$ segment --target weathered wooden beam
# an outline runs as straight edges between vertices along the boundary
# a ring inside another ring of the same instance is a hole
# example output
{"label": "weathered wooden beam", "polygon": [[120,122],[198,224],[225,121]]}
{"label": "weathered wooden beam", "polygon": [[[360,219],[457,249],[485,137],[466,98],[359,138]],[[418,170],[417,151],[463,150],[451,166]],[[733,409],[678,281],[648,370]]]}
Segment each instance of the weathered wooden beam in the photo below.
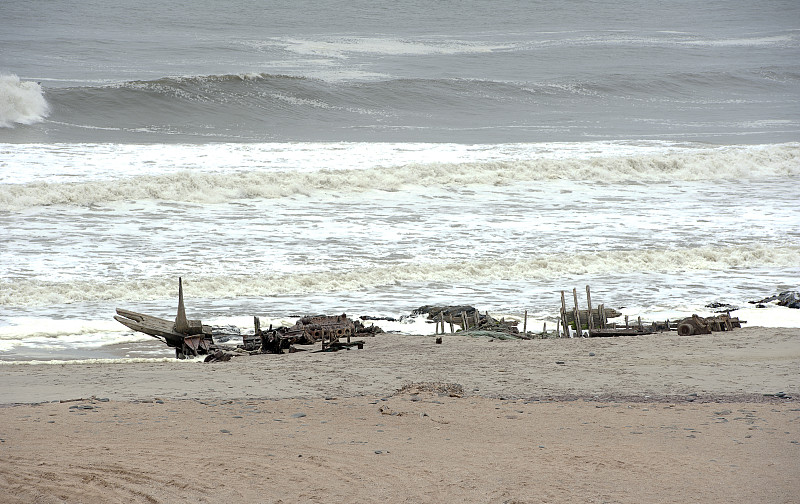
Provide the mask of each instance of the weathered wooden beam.
{"label": "weathered wooden beam", "polygon": [[523,330],[523,334],[527,334],[527,320],[528,312],[526,309],[524,312],[524,319]]}
{"label": "weathered wooden beam", "polygon": [[574,306],[574,315],[577,334],[579,337],[581,334],[581,328],[580,313],[579,308],[576,288],[573,288]]}
{"label": "weathered wooden beam", "polygon": [[182,284],[182,280],[179,276],[179,296],[177,314],[175,321],[175,331],[182,334],[189,334],[190,329],[188,320],[186,316],[183,297]]}

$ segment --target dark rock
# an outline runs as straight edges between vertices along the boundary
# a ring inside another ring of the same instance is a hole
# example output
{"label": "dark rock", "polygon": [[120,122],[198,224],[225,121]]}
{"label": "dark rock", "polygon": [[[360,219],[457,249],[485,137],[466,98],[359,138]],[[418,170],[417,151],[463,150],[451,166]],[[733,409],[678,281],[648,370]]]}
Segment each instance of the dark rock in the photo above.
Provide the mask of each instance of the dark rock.
{"label": "dark rock", "polygon": [[800,292],[796,291],[786,291],[778,294],[778,305],[783,306],[796,309],[800,309]]}
{"label": "dark rock", "polygon": [[212,326],[212,335],[215,342],[219,343],[223,343],[227,342],[233,338],[237,339],[241,338],[241,330],[239,327],[232,325],[225,325],[223,326]]}
{"label": "dark rock", "polygon": [[412,315],[416,315],[427,314],[429,319],[433,319],[437,317],[441,314],[445,316],[445,321],[451,320],[455,322],[460,322],[461,313],[464,312],[469,316],[475,317],[476,307],[465,305],[455,306],[424,305],[412,311]]}
{"label": "dark rock", "polygon": [[296,413],[292,415],[292,418],[300,418],[308,416],[304,413]]}
{"label": "dark rock", "polygon": [[392,317],[383,317],[375,316],[363,315],[359,317],[359,319],[365,321],[382,321],[397,322],[398,320]]}
{"label": "dark rock", "polygon": [[205,363],[222,362],[227,362],[232,358],[233,354],[218,349],[213,352],[208,354],[204,360]]}
{"label": "dark rock", "polygon": [[785,291],[775,296],[771,296],[758,301],[751,302],[751,304],[756,304],[756,307],[761,308],[767,303],[776,302],[777,305],[796,309],[800,309],[800,292],[796,291]]}
{"label": "dark rock", "polygon": [[754,301],[754,303],[767,303],[778,300],[778,296],[771,296],[758,301]]}
{"label": "dark rock", "polygon": [[726,313],[726,312],[738,310],[740,307],[726,303],[714,302],[705,305],[706,308],[710,308],[712,312],[717,313]]}

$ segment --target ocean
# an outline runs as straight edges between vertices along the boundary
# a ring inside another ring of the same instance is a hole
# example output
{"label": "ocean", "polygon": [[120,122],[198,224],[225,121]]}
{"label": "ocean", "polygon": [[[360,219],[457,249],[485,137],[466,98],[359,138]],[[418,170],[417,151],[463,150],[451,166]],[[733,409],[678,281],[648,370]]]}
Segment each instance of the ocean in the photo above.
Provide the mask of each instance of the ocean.
{"label": "ocean", "polygon": [[323,313],[394,318],[376,325],[409,334],[433,333],[433,325],[407,315],[421,304],[470,304],[501,317],[529,317],[529,328],[554,323],[563,290],[592,288],[592,301],[650,321],[712,312],[709,303],[728,303],[748,325],[800,326],[800,310],[749,304],[800,284],[800,3],[727,1],[436,1],[138,1],[5,0],[0,6],[0,358],[5,364],[173,358],[167,347],[112,320],[116,306],[170,319],[176,313],[178,276],[183,278],[187,315],[208,324],[251,327],[256,314],[268,323],[289,324],[299,315]]}

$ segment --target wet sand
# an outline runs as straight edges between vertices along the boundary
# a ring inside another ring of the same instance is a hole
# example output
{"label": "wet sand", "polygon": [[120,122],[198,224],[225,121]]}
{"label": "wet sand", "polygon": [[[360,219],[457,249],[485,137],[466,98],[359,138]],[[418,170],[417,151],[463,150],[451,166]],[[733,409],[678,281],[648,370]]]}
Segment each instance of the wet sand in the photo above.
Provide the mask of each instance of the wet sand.
{"label": "wet sand", "polygon": [[367,339],[363,350],[242,357],[226,363],[161,362],[120,364],[0,365],[0,502],[763,502],[796,502],[800,483],[800,329],[743,328],[727,333],[681,338],[675,334],[605,339],[502,341],[445,335],[443,345],[435,345],[432,337],[388,335]]}

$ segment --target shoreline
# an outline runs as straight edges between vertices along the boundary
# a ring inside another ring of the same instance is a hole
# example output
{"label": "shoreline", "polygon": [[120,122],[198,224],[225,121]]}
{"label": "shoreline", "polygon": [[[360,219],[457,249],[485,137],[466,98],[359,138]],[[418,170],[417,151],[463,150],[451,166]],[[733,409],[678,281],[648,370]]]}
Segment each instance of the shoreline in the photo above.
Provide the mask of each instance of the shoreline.
{"label": "shoreline", "polygon": [[237,357],[228,362],[206,363],[195,361],[161,360],[136,362],[0,365],[0,404],[29,403],[97,397],[128,401],[157,398],[167,399],[281,399],[338,396],[380,395],[390,393],[412,382],[459,383],[467,396],[523,398],[572,397],[668,398],[713,396],[754,398],[779,393],[800,398],[800,328],[772,328],[748,327],[707,335],[683,337],[668,333],[630,337],[521,340],[502,340],[445,334],[443,344],[436,345],[432,336],[411,336],[386,333],[365,339],[364,348],[329,353],[303,352],[280,355],[265,354]]}
{"label": "shoreline", "polygon": [[750,502],[792,503],[800,493],[800,329],[746,328],[703,336],[652,335],[635,337],[546,340],[493,340],[447,335],[439,346],[432,337],[383,334],[367,339],[363,350],[238,357],[228,362],[154,362],[0,366],[0,501],[11,504],[81,502],[85,503],[258,502],[473,502],[512,503],[609,502],[617,503]]}

